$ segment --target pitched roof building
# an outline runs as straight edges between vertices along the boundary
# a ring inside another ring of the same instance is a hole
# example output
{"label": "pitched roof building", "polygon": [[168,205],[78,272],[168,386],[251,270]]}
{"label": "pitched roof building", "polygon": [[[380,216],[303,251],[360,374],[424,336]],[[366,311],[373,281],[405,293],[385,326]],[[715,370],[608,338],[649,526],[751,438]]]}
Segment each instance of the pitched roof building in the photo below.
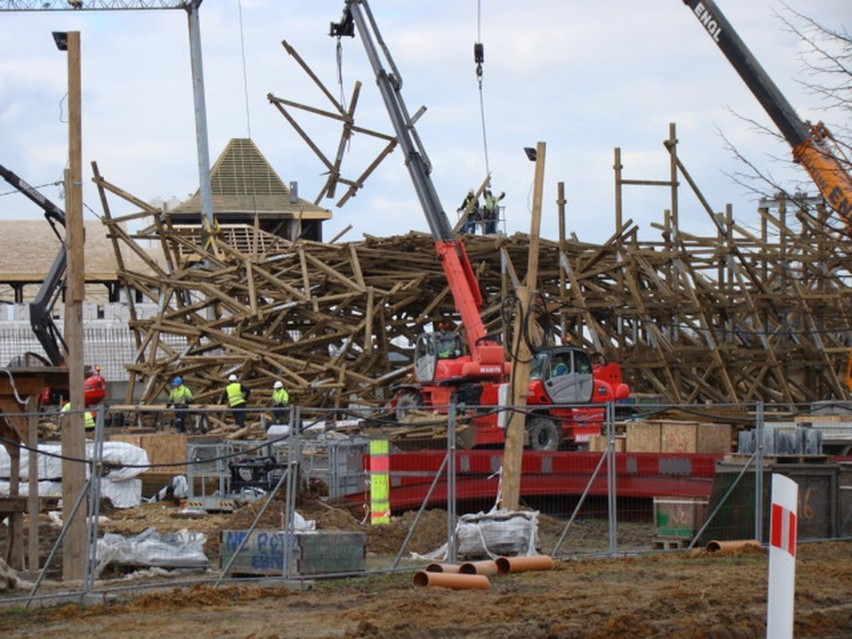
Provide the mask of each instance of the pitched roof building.
{"label": "pitched roof building", "polygon": [[[242,224],[254,225],[256,221],[261,230],[289,239],[303,238],[322,242],[322,222],[333,217],[330,211],[298,197],[296,190],[286,186],[251,139],[235,138],[228,143],[211,170],[212,205],[214,217],[219,225]],[[200,193],[196,192],[192,197],[168,212],[174,225],[200,225],[201,219]]]}

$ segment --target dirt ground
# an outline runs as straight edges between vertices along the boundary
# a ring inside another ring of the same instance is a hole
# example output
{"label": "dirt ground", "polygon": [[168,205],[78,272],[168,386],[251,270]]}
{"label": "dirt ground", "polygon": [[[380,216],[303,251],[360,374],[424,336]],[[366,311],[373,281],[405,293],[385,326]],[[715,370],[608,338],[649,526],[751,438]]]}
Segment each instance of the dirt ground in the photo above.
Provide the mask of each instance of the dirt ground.
{"label": "dirt ground", "polygon": [[[567,638],[663,638],[754,639],[765,635],[767,558],[762,550],[728,554],[694,551],[613,559],[583,559],[557,562],[553,570],[492,577],[489,591],[414,587],[411,573],[315,582],[312,590],[300,591],[251,585],[202,585],[152,592],[118,603],[87,607],[71,604],[28,611],[0,609],[0,636],[7,638],[72,639],[96,636],[119,636],[123,639],[159,639],[182,636],[253,639],[310,639],[345,638],[403,639],[430,638],[546,639]],[[798,560],[795,635],[798,639],[852,637],[852,544],[836,542],[801,546]]]}
{"label": "dirt ground", "polygon": [[[196,583],[179,587],[162,581],[157,589],[126,591],[124,580],[99,582],[98,590],[110,590],[110,603],[87,606],[55,603],[27,610],[7,598],[27,594],[26,584],[3,595],[7,602],[0,601],[0,636],[5,638],[71,639],[96,636],[119,636],[123,639],[160,639],[183,636],[246,639],[406,639],[429,638],[546,639],[649,638],[743,639],[764,637],[768,564],[765,550],[742,550],[731,553],[709,553],[703,549],[672,553],[653,553],[617,558],[558,560],[552,570],[490,577],[489,590],[453,590],[413,585],[414,570],[356,578],[313,580],[302,589],[227,579],[217,588],[206,575],[195,575]],[[852,638],[852,541],[799,545],[794,635],[799,639]],[[131,510],[109,513],[104,529],[131,536],[152,525],[162,532],[186,528],[208,532],[207,556],[218,554],[217,530],[247,527],[260,505],[253,504],[235,513],[187,519],[174,504],[146,504]],[[362,528],[354,513],[324,505],[303,503],[299,513],[317,521],[318,529],[365,530],[369,556],[394,556],[411,525],[413,513],[395,519],[389,527]],[[408,549],[422,553],[436,549],[446,534],[446,514],[431,510],[418,526]],[[568,537],[572,546],[582,546],[584,536],[599,538],[607,529],[587,524]],[[563,524],[542,516],[541,536],[556,540]],[[620,534],[641,544],[649,532],[647,526],[626,527]],[[271,507],[265,518],[271,526],[281,514]],[[44,590],[61,589],[63,585],[52,581]]]}

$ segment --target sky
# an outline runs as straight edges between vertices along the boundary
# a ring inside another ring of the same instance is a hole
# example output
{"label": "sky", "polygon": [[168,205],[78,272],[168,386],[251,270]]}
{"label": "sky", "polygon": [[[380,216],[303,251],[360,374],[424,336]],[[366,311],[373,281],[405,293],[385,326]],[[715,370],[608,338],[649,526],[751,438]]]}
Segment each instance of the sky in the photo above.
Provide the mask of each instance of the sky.
{"label": "sky", "polygon": [[[522,149],[546,143],[541,237],[557,239],[557,183],[565,183],[567,231],[585,242],[604,243],[614,231],[614,148],[620,148],[625,179],[668,180],[670,159],[662,143],[676,123],[679,157],[716,212],[730,204],[739,224],[757,227],[757,197],[729,176],[743,169],[727,146],[731,143],[755,164],[784,183],[812,188],[803,171],[789,164],[790,148],[747,121],[775,130],[773,124],[686,5],[678,0],[420,0],[371,0],[372,12],[403,80],[402,94],[410,114],[427,107],[416,126],[431,165],[435,188],[452,223],[467,189],[478,187],[490,171],[494,191],[505,192],[505,232],[530,232],[534,168]],[[0,12],[0,161],[64,209],[60,183],[68,158],[67,57],[54,47],[51,31],[80,31],[82,55],[82,134],[85,218],[102,213],[91,177],[93,160],[107,180],[144,201],[183,199],[197,191],[199,180],[187,17],[183,10]],[[199,9],[208,139],[211,165],[231,138],[250,137],[285,183],[297,182],[299,195],[313,202],[325,181],[325,166],[267,98],[268,94],[324,110],[332,109],[330,102],[280,44],[286,39],[332,94],[348,106],[356,81],[363,84],[354,120],[358,127],[393,134],[360,39],[329,37],[329,24],[342,16],[343,0],[205,0]],[[782,2],[717,0],[720,8],[802,119],[831,121],[817,97],[806,90],[801,41],[780,22],[778,14],[789,16]],[[429,230],[399,149],[383,161],[355,197],[340,209],[328,198],[319,203],[334,213],[323,234],[329,240],[351,225],[343,240]],[[665,187],[625,186],[623,215],[639,225],[641,239],[655,240],[671,195]],[[791,8],[837,31],[850,28],[852,9],[848,0],[786,0]],[[325,156],[335,156],[341,125],[313,114],[290,110]],[[369,135],[355,135],[343,160],[343,176],[353,180],[365,170],[385,145]],[[680,228],[696,235],[714,235],[710,218],[684,184],[679,193]],[[0,181],[0,219],[36,219],[43,212]],[[481,89],[475,71],[473,48],[480,41],[485,51]],[[114,215],[135,212],[113,198]]]}

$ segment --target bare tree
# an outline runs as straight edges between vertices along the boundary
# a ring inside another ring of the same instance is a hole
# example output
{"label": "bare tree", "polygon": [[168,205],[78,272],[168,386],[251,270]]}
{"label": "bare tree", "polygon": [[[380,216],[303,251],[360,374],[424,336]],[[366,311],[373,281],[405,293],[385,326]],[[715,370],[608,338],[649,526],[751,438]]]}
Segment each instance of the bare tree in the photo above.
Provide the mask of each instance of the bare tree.
{"label": "bare tree", "polygon": [[[852,150],[852,129],[849,116],[852,109],[852,36],[844,27],[840,30],[832,29],[784,4],[784,12],[775,14],[785,30],[796,35],[803,45],[799,55],[802,65],[800,76],[796,81],[818,100],[815,109],[822,114],[822,120],[816,123],[805,121],[805,125],[824,142],[834,156],[848,172],[852,171],[852,163],[849,158]],[[777,179],[767,167],[746,156],[720,132],[727,148],[742,166],[742,169],[726,174],[735,182],[750,192],[766,198],[784,197],[797,205],[803,215],[808,215],[806,192],[813,191],[813,182],[804,176],[791,182]],[[750,128],[777,139],[787,146],[780,132],[756,121],[734,113],[735,117],[748,124]],[[770,156],[771,162],[787,166],[792,161],[788,153],[782,157]],[[833,222],[827,230],[842,230],[842,224]]]}

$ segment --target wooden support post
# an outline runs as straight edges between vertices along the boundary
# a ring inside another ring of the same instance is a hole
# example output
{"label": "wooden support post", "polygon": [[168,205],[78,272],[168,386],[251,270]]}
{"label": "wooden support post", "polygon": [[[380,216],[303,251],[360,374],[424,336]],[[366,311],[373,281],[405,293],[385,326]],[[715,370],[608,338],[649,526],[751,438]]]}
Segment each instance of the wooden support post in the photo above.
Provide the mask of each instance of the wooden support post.
{"label": "wooden support post", "polygon": [[672,225],[676,236],[679,232],[678,179],[677,145],[676,128],[676,123],[669,123],[669,137],[666,145],[670,152],[670,181]]}
{"label": "wooden support post", "polygon": [[517,358],[513,365],[511,387],[513,391],[512,404],[516,409],[511,413],[507,429],[503,461],[502,478],[501,508],[509,510],[517,509],[519,505],[521,466],[525,436],[525,414],[522,412],[525,406],[529,387],[529,369],[530,351],[528,345],[522,336],[523,331],[521,323],[529,311],[531,291],[535,289],[538,275],[539,241],[546,145],[542,142],[537,143],[532,215],[526,284],[517,290],[521,305],[521,311],[516,316],[514,332],[516,345],[513,352],[517,354]]}
{"label": "wooden support post", "polygon": [[84,381],[82,307],[85,296],[84,237],[82,213],[81,88],[80,53],[80,32],[69,32],[67,36],[69,128],[69,169],[66,173],[67,218],[66,223],[66,249],[68,257],[65,329],[65,339],[68,347],[69,395],[73,410],[64,421],[62,432],[63,517],[69,529],[63,544],[63,580],[81,580],[85,574],[86,507],[79,509],[75,517],[70,519],[71,512],[85,483],[86,467],[81,460],[85,459],[84,420],[82,411],[85,407],[83,387]]}
{"label": "wooden support post", "polygon": [[10,464],[9,469],[9,495],[8,522],[7,531],[8,545],[7,552],[4,558],[9,567],[19,571],[24,569],[23,547],[23,511],[19,488],[21,447],[16,444],[22,440],[21,433],[25,428],[23,418],[9,413],[5,418],[17,436],[10,437],[14,443],[6,446]]}
{"label": "wooden support post", "polygon": [[30,578],[34,578],[38,573],[40,565],[38,521],[39,509],[38,460],[38,403],[35,397],[28,397],[26,410],[29,414],[27,429],[28,463],[28,499],[27,503],[28,519],[28,536],[27,569]]}
{"label": "wooden support post", "polygon": [[[565,184],[561,180],[557,185],[557,194],[558,230],[559,250],[560,254],[564,254],[565,250],[565,222],[566,224],[565,211],[566,202],[565,195]],[[566,299],[566,278],[564,268],[559,268],[559,293],[558,297],[561,304],[564,304]],[[564,339],[567,334],[567,325],[565,313],[561,311],[560,316],[560,337]]]}
{"label": "wooden support post", "polygon": [[622,175],[623,165],[621,161],[621,148],[617,146],[614,150],[614,167],[615,193],[615,227],[617,232],[622,228],[623,212],[622,189]]}

